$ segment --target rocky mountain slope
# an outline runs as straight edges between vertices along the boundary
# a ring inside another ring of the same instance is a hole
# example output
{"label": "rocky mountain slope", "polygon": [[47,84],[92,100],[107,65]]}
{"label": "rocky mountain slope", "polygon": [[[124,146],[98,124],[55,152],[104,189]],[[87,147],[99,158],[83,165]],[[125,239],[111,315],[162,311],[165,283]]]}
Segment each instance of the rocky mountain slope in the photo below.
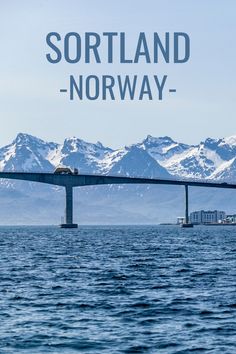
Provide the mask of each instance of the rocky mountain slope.
{"label": "rocky mountain slope", "polygon": [[120,174],[130,176],[165,177],[172,176],[199,179],[197,178],[217,179],[231,181],[235,179],[236,175],[235,165],[236,155],[236,136],[220,139],[214,139],[208,138],[197,145],[189,145],[174,141],[169,137],[153,137],[149,135],[141,142],[116,150],[103,146],[101,142],[94,143],[90,143],[75,137],[65,139],[64,143],[60,144],[52,142],[46,142],[36,137],[26,134],[19,133],[12,143],[0,149],[0,171],[53,171],[57,165],[61,165],[79,168],[81,173],[93,173]]}
{"label": "rocky mountain slope", "polygon": [[[76,137],[68,138],[61,144],[53,142],[47,142],[28,134],[19,133],[12,143],[0,148],[0,171],[40,171],[51,172],[59,165],[79,168],[80,173],[87,173],[149,177],[154,178],[184,178],[217,180],[229,182],[236,182],[236,136],[219,139],[208,138],[197,145],[190,145],[177,142],[169,137],[153,137],[149,135],[141,142],[115,150],[105,146],[100,142],[90,143]],[[174,221],[177,216],[183,215],[183,190],[179,187],[155,186],[107,186],[79,188],[76,192],[76,203],[80,205],[79,221],[84,222],[105,223],[154,223],[164,221]],[[63,215],[64,203],[63,192],[60,188],[25,182],[0,180],[0,195],[4,207],[0,212],[0,223],[13,222],[12,218],[17,223],[42,223],[59,222],[59,215]],[[192,189],[190,203],[190,207],[201,209],[211,208],[212,209],[219,208],[234,212],[234,200],[231,196],[233,192],[213,190],[212,191],[199,189]]]}

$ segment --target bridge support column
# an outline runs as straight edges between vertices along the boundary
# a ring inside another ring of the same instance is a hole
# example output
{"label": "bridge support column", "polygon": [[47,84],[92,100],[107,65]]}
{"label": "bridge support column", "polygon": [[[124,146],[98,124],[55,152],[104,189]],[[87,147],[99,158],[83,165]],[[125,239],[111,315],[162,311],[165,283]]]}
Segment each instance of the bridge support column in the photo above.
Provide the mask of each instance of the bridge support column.
{"label": "bridge support column", "polygon": [[188,191],[188,185],[185,185],[185,223],[188,224],[189,222],[189,206]]}
{"label": "bridge support column", "polygon": [[60,225],[62,229],[63,228],[77,228],[78,226],[78,224],[74,224],[73,221],[73,187],[69,185],[65,187],[66,195],[66,207],[65,211],[66,223]]}
{"label": "bridge support column", "polygon": [[188,189],[188,185],[185,185],[185,223],[182,224],[182,227],[193,227],[193,224],[189,223],[189,202]]}

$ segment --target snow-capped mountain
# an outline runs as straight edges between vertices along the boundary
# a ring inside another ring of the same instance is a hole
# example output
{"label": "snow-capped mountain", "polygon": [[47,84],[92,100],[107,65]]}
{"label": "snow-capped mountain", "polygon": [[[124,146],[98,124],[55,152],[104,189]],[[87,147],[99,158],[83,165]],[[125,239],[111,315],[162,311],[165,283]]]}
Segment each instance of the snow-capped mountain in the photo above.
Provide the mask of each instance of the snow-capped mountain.
{"label": "snow-capped mountain", "polygon": [[236,172],[236,156],[228,161],[223,162],[212,174],[211,177],[212,179],[229,181],[231,182],[235,182]]}
{"label": "snow-capped mountain", "polygon": [[[59,165],[64,165],[72,168],[77,167],[81,173],[89,173],[146,177],[157,178],[182,178],[207,179],[236,182],[236,136],[219,139],[213,139],[209,138],[197,145],[189,145],[177,142],[169,137],[153,137],[149,135],[141,142],[115,150],[104,146],[100,143],[90,143],[75,137],[65,139],[63,143],[46,142],[34,136],[19,133],[10,145],[0,148],[0,171],[39,171],[51,172]],[[124,185],[122,186],[98,186],[75,189],[75,219],[81,223],[157,223],[163,221],[175,221],[176,217],[184,214],[184,188],[174,186]],[[64,214],[64,189],[41,184],[22,181],[10,181],[2,179],[0,183],[0,194],[3,206],[0,210],[0,224],[10,223],[23,224],[59,223],[60,215]],[[234,198],[231,190],[222,190],[191,188],[190,197],[190,207],[192,211],[204,208],[225,210],[231,213],[235,212]]]}
{"label": "snow-capped mountain", "polygon": [[[218,139],[218,140],[209,138],[199,144],[200,145],[186,147],[185,151],[179,154],[175,154],[169,158],[166,158],[163,162],[163,166],[172,174],[181,177],[199,179],[222,179],[230,181],[236,178],[236,171],[229,167],[230,161],[236,157],[236,137],[229,137],[231,138]],[[221,173],[225,170],[224,174]]]}
{"label": "snow-capped mountain", "polygon": [[171,174],[177,175],[181,177],[198,178],[211,178],[211,174],[224,162],[217,153],[206,146],[207,145],[203,142],[196,146],[192,146],[185,150],[184,152],[177,155],[174,155],[170,158],[163,161],[163,165]]}
{"label": "snow-capped mountain", "polygon": [[0,150],[0,169],[4,171],[44,171],[49,172],[55,169],[59,165],[68,166],[72,168],[77,167],[81,173],[92,173],[121,174],[129,176],[135,176],[168,177],[169,173],[146,151],[137,144],[115,151],[110,148],[103,146],[99,141],[95,144],[86,142],[85,141],[74,137],[65,139],[64,144],[48,143],[42,140],[27,134],[20,133],[13,142]]}
{"label": "snow-capped mountain", "polygon": [[153,178],[157,177],[166,178],[170,177],[170,175],[164,167],[163,167],[145,150],[134,145],[129,148],[124,149],[126,150],[124,154],[113,166],[108,172],[113,175],[119,174],[125,176],[132,176]]}
{"label": "snow-capped mountain", "polygon": [[189,145],[177,142],[169,137],[153,137],[149,135],[142,141],[132,145],[116,150],[103,146],[101,142],[94,143],[90,143],[75,137],[65,139],[64,143],[60,144],[52,142],[46,142],[36,137],[27,134],[19,133],[12,143],[0,149],[0,170],[9,171],[53,171],[56,166],[61,165],[72,167],[77,167],[81,173],[94,173],[117,174],[129,176],[162,177],[172,177],[201,179],[203,178],[230,181],[236,180],[236,136],[232,136],[227,138],[215,139],[208,138],[197,145]]}
{"label": "snow-capped mountain", "polygon": [[54,167],[50,162],[50,154],[56,150],[59,145],[51,142],[47,143],[40,139],[27,134],[19,133],[12,143],[0,149],[0,169],[6,171],[37,171],[41,172],[43,171],[48,172],[52,171]]}
{"label": "snow-capped mountain", "polygon": [[56,150],[49,156],[50,163],[55,167],[58,165],[62,165],[67,166],[79,168],[81,173],[100,173],[100,168],[99,166],[107,154],[112,152],[112,149],[105,147],[99,142],[95,144],[86,142],[80,139],[73,137],[74,138],[69,138],[64,141],[63,145],[58,146]]}
{"label": "snow-capped mountain", "polygon": [[176,156],[184,152],[190,148],[190,146],[185,144],[175,142],[171,138],[166,136],[164,137],[159,137],[157,138],[150,135],[148,135],[147,138],[142,141],[138,146],[142,148],[148,152],[152,157],[158,161],[164,161],[171,158],[171,157]]}

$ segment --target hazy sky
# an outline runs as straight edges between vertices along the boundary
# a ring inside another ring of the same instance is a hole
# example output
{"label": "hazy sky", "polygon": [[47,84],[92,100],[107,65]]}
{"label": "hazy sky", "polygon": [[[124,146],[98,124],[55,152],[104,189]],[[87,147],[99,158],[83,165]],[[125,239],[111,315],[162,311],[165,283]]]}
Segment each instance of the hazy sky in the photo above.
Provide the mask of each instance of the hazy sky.
{"label": "hazy sky", "polygon": [[[235,20],[236,8],[236,0],[150,0],[143,1],[79,0],[46,0],[42,1],[22,0],[0,0],[0,41],[1,45],[0,88],[0,115],[1,119],[0,142],[1,146],[11,141],[18,132],[25,132],[53,141],[62,142],[65,137],[74,136],[93,142],[100,141],[109,146],[118,147],[139,141],[149,134],[156,136],[168,135],[177,140],[189,143],[196,143],[208,136],[215,137],[222,137],[236,134],[235,110],[236,106],[236,24]],[[133,65],[112,64],[73,64],[61,63],[54,65],[48,63],[45,56],[48,50],[45,40],[47,32],[55,31],[63,34],[72,31],[82,33],[91,31],[100,33],[108,31],[125,32],[130,44],[134,43],[138,33],[143,31],[151,36],[153,32],[187,32],[191,38],[191,60],[185,65],[169,64],[140,64]],[[74,75],[105,74],[115,75],[119,74],[158,75],[168,74],[170,85],[177,89],[177,93],[169,96],[163,101],[90,101],[70,101],[65,94],[59,93],[59,89],[67,86],[70,73]]]}

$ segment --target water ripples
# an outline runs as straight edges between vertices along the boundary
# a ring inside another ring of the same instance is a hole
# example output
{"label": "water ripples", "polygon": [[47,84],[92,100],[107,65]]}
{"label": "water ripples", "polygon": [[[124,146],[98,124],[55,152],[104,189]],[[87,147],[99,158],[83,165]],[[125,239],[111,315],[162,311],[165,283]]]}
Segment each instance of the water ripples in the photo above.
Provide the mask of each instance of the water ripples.
{"label": "water ripples", "polygon": [[82,227],[78,230],[61,230],[56,228],[16,227],[0,227],[0,353],[92,353],[96,354],[141,353],[236,353],[236,288],[235,229],[222,227],[200,228],[185,230],[175,227],[110,227]]}

